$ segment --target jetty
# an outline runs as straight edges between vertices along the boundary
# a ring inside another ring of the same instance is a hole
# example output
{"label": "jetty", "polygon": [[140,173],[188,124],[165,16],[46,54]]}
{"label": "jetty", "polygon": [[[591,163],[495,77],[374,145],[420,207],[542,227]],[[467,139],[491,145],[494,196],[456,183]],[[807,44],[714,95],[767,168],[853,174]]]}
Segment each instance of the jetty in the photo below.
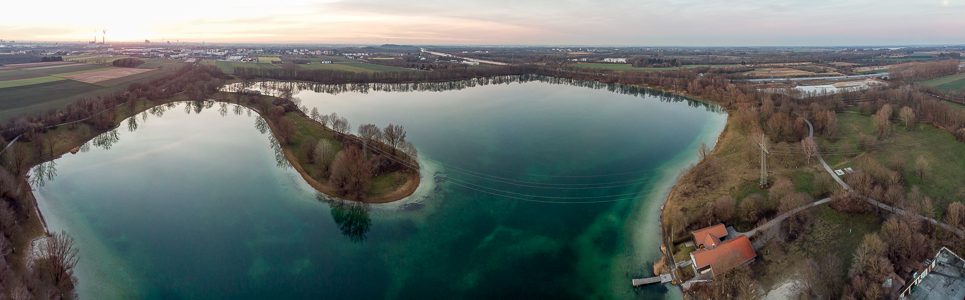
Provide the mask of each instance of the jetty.
{"label": "jetty", "polygon": [[646,278],[636,279],[632,279],[632,286],[636,287],[656,283],[662,283],[660,284],[671,282],[672,278],[670,274],[660,274],[662,275]]}

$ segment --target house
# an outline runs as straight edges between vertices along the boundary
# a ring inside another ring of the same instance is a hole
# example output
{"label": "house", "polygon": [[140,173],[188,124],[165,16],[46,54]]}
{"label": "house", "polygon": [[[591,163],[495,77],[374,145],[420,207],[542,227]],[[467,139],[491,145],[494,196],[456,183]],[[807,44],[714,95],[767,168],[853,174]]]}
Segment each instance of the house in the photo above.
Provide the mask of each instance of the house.
{"label": "house", "polygon": [[757,256],[749,239],[746,235],[741,234],[733,238],[727,239],[728,235],[726,228],[722,223],[714,226],[698,230],[693,232],[695,244],[698,249],[690,253],[692,265],[694,269],[695,274],[708,274],[712,276],[716,276],[716,274],[722,274],[731,269],[750,262],[754,260]]}
{"label": "house", "polygon": [[702,249],[706,247],[704,243],[708,241],[712,242],[715,241],[719,244],[721,239],[725,238],[728,234],[726,228],[723,224],[720,224],[701,229],[693,232],[695,244],[697,247],[697,249]]}

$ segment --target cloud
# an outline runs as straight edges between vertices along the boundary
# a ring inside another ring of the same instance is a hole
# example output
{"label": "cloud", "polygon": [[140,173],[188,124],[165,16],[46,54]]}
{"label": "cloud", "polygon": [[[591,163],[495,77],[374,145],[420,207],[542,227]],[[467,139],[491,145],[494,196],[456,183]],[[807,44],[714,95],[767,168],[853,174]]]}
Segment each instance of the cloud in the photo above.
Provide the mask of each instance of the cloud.
{"label": "cloud", "polygon": [[[389,0],[302,1],[296,0],[260,1],[246,0],[218,3],[189,0],[171,0],[162,5],[148,4],[138,8],[126,1],[110,0],[77,5],[73,2],[51,3],[54,7],[70,7],[43,14],[7,14],[0,22],[0,37],[24,39],[84,39],[100,27],[114,28],[107,34],[125,32],[132,37],[140,34],[152,40],[160,38],[236,42],[358,43],[449,44],[679,45],[684,46],[737,45],[828,45],[938,43],[965,43],[957,29],[965,28],[965,10],[946,1],[932,4],[900,0],[816,0],[807,2],[786,0],[617,0],[604,2],[579,0],[492,0],[488,1],[444,0],[405,1]],[[6,5],[9,11],[28,11],[34,9],[22,1]]]}

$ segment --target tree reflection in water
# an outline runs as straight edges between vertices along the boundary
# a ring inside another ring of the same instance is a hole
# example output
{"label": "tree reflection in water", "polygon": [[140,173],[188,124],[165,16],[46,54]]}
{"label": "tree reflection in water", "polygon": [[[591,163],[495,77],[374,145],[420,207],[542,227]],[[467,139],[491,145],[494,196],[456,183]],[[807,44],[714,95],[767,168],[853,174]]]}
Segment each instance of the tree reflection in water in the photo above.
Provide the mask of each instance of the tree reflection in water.
{"label": "tree reflection in water", "polygon": [[105,150],[109,150],[113,144],[119,141],[119,135],[117,129],[114,129],[99,135],[92,140],[92,144],[96,147],[101,148]]}
{"label": "tree reflection in water", "polygon": [[352,242],[359,243],[364,242],[366,233],[371,230],[371,218],[369,217],[367,204],[357,201],[344,200],[332,198],[322,194],[318,194],[319,201],[326,202],[330,207],[331,216],[343,235],[347,236]]}
{"label": "tree reflection in water", "polygon": [[57,174],[56,165],[56,161],[50,161],[48,162],[42,163],[33,168],[32,173],[29,179],[30,184],[34,187],[43,187],[47,182],[52,181]]}
{"label": "tree reflection in water", "polygon": [[128,130],[131,132],[135,132],[138,127],[137,118],[132,116],[133,117],[128,118],[127,123]]}

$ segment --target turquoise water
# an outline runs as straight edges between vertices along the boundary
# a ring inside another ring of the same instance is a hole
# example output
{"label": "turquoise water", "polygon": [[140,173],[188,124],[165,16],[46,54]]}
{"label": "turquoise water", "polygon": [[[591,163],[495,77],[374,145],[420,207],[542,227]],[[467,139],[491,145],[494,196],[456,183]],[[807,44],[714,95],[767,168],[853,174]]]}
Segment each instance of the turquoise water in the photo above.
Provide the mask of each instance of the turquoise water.
{"label": "turquoise water", "polygon": [[355,128],[362,123],[403,124],[420,153],[423,182],[413,196],[390,204],[355,205],[320,197],[275,153],[276,143],[258,127],[258,116],[243,108],[215,103],[180,103],[138,116],[85,146],[85,152],[66,156],[35,170],[35,194],[51,231],[65,230],[77,239],[81,252],[79,293],[85,298],[197,299],[202,298],[261,299],[317,298],[404,299],[445,298],[679,298],[679,290],[665,285],[631,289],[630,278],[651,275],[652,262],[659,258],[659,208],[680,169],[693,162],[700,142],[713,144],[727,117],[712,106],[616,86],[542,79],[501,84],[474,81],[440,85],[306,86],[295,95],[304,106],[348,118]]}

